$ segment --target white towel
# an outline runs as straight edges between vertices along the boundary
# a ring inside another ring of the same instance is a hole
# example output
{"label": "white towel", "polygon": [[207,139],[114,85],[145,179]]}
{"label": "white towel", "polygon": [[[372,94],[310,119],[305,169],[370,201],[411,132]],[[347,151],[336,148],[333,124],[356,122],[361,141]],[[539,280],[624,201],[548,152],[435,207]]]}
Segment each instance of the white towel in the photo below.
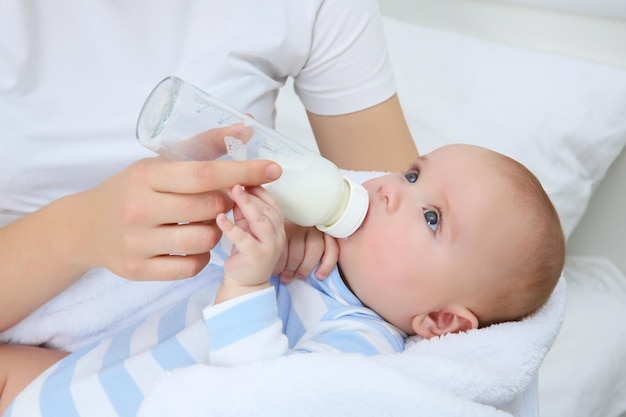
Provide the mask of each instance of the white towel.
{"label": "white towel", "polygon": [[[180,416],[190,417],[211,416],[351,416],[504,416],[519,415],[521,397],[532,389],[539,367],[557,335],[563,321],[566,290],[562,276],[547,304],[534,314],[519,322],[509,322],[467,332],[426,340],[408,339],[405,351],[400,354],[369,357],[350,354],[309,354],[295,355],[229,368],[198,365],[169,372],[161,376],[147,395],[140,412],[143,417]],[[539,404],[531,404],[530,408],[537,408]]]}

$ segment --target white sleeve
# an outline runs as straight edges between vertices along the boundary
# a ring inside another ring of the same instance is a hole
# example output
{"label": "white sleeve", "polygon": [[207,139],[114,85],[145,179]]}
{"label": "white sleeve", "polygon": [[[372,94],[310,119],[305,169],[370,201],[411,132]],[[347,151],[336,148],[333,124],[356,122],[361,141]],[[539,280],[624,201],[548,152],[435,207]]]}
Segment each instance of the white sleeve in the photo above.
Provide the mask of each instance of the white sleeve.
{"label": "white sleeve", "polygon": [[387,50],[386,41],[377,0],[320,0],[313,28],[311,48],[307,62],[302,70],[294,79],[295,90],[306,108],[311,112],[322,115],[333,115],[349,113],[376,105],[392,96],[396,91],[395,81]]}

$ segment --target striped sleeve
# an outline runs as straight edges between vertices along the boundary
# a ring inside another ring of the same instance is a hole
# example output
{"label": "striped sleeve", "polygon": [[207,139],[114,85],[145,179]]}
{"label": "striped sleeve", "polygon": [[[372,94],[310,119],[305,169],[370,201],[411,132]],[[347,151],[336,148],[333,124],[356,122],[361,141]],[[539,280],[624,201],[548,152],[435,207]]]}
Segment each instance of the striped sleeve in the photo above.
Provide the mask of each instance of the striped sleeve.
{"label": "striped sleeve", "polygon": [[209,358],[211,365],[224,366],[231,366],[280,356],[286,354],[288,347],[287,338],[282,332],[282,322],[279,318],[275,292],[273,287],[226,301],[222,303],[205,308],[203,312],[205,323],[209,333]]}
{"label": "striped sleeve", "polygon": [[385,321],[372,311],[364,307],[344,305],[327,311],[320,320],[302,322],[303,332],[298,331],[291,335],[291,350],[289,346],[289,329],[286,336],[283,332],[283,324],[278,314],[278,306],[274,289],[270,288],[206,308],[204,312],[205,322],[209,332],[210,346],[209,360],[212,365],[231,366],[293,353],[358,353],[369,356],[387,353],[397,353],[403,350],[406,335]]}
{"label": "striped sleeve", "polygon": [[310,327],[294,347],[292,351],[306,353],[316,352],[339,353],[357,353],[369,356],[388,353],[398,353],[404,349],[405,334],[381,319],[373,313],[362,313],[366,309],[354,308],[361,311],[344,312],[341,317],[327,318]]}

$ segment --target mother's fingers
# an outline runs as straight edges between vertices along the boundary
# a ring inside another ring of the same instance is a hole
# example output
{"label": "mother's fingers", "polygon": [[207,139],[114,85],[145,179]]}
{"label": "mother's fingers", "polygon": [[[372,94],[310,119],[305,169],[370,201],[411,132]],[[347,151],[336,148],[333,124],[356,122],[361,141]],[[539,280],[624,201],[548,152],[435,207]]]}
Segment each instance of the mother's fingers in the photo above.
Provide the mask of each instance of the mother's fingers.
{"label": "mother's fingers", "polygon": [[168,161],[162,158],[153,158],[140,161],[132,166],[131,176],[137,176],[142,180],[146,180],[154,190],[162,192],[179,193],[201,193],[229,188],[236,184],[242,184],[248,186],[254,186],[264,184],[276,180],[281,174],[281,167],[274,162],[266,160],[232,161],[223,160],[205,161]]}
{"label": "mother's fingers", "polygon": [[221,237],[221,231],[214,222],[207,222],[205,223],[196,223],[176,225],[162,225],[155,229],[150,235],[151,242],[146,242],[146,245],[150,245],[151,254],[165,255],[174,254],[196,255],[209,252],[218,242]]}
{"label": "mother's fingers", "polygon": [[209,263],[211,255],[208,251],[207,253],[183,256],[173,255],[163,255],[144,260],[135,267],[130,268],[124,276],[129,279],[136,280],[167,281],[190,278],[196,275]]}
{"label": "mother's fingers", "polygon": [[126,209],[122,208],[122,212],[131,222],[134,216],[150,216],[149,221],[154,224],[191,223],[215,219],[218,214],[229,211],[232,207],[232,202],[224,190],[194,194],[154,193],[146,195],[144,199],[140,201],[133,201],[128,203]]}

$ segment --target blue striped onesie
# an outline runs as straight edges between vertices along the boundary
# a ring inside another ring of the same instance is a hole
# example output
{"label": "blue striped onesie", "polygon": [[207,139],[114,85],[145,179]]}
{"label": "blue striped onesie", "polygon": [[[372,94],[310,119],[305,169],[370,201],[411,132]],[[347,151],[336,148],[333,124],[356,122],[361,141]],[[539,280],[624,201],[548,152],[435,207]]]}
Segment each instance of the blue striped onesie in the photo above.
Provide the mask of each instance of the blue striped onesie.
{"label": "blue striped onesie", "polygon": [[217,366],[229,366],[301,352],[355,352],[367,355],[398,352],[403,349],[405,335],[362,304],[343,282],[336,267],[326,280],[319,281],[313,275],[285,286],[275,277],[270,278],[273,287],[217,304],[212,304],[223,275],[222,266],[208,265],[209,273],[216,278],[209,285],[188,298],[109,338],[71,354],[47,370],[34,381],[14,400],[4,417],[135,416],[154,379],[166,371],[199,363]]}

